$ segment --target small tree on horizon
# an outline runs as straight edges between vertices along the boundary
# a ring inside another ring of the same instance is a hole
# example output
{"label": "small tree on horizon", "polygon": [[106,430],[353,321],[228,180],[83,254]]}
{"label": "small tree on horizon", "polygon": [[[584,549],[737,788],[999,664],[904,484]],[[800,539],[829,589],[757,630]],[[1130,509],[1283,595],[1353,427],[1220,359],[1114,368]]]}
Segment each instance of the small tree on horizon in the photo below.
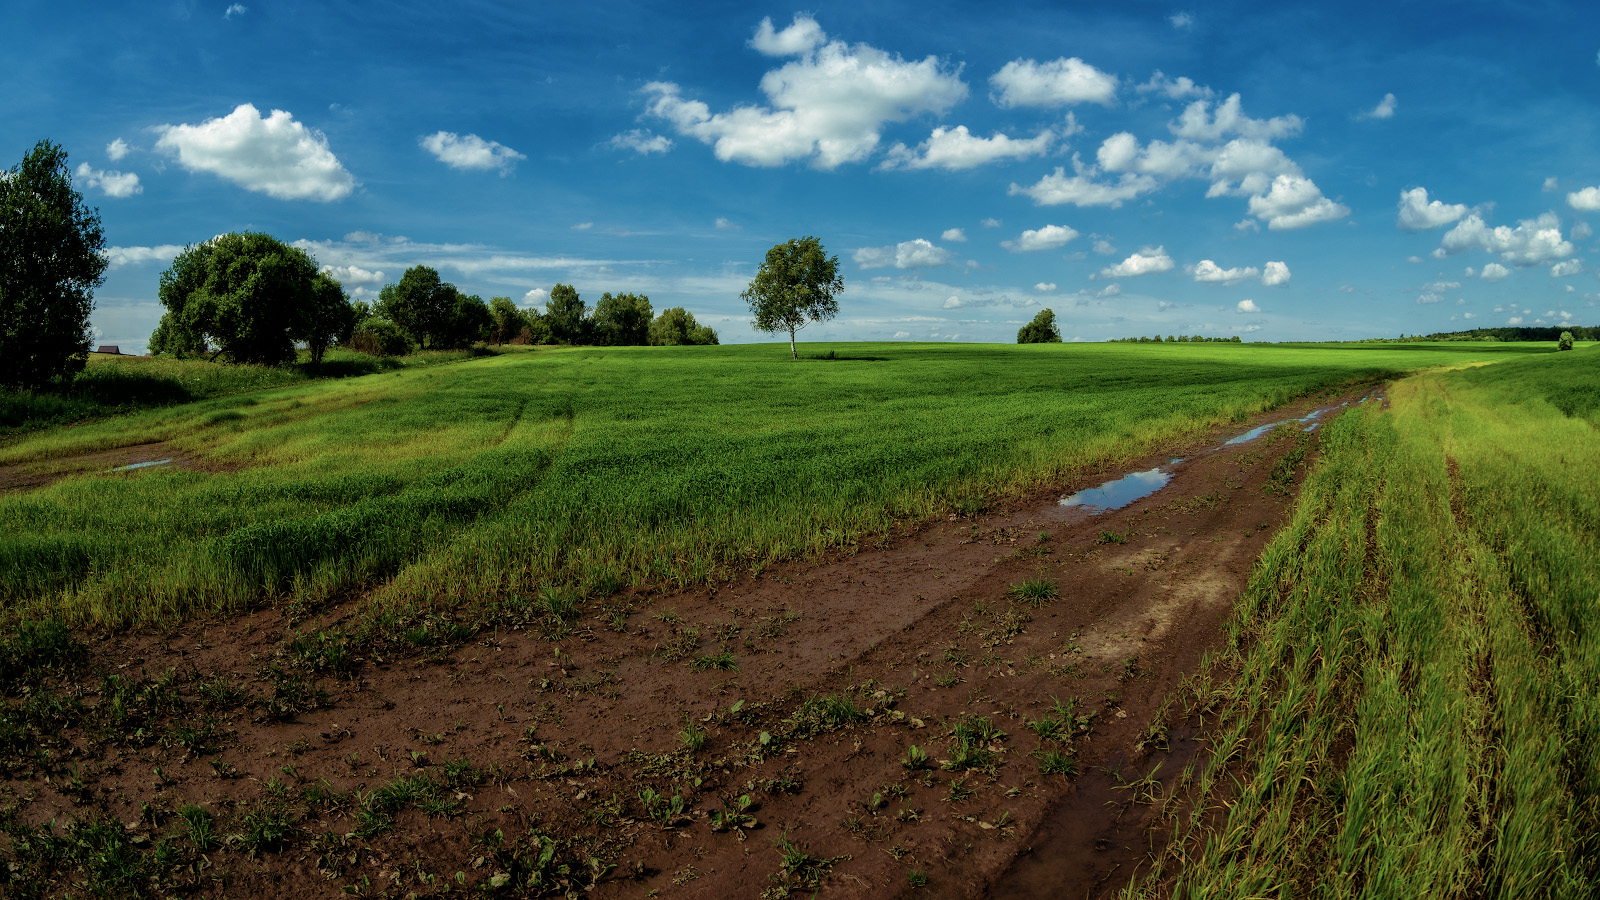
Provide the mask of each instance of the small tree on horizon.
{"label": "small tree on horizon", "polygon": [[1062,339],[1055,321],[1054,309],[1046,308],[1037,313],[1033,320],[1019,330],[1017,340],[1018,344],[1035,343],[1061,343]]}
{"label": "small tree on horizon", "polygon": [[749,305],[754,317],[752,324],[756,329],[771,334],[788,333],[792,359],[798,360],[794,333],[812,322],[829,320],[839,312],[836,296],[844,287],[838,271],[838,258],[828,256],[817,238],[808,236],[776,245],[769,250],[756,276],[741,296]]}
{"label": "small tree on horizon", "polygon": [[1567,351],[1573,349],[1574,339],[1571,331],[1564,331],[1559,335],[1558,342],[1558,351]]}

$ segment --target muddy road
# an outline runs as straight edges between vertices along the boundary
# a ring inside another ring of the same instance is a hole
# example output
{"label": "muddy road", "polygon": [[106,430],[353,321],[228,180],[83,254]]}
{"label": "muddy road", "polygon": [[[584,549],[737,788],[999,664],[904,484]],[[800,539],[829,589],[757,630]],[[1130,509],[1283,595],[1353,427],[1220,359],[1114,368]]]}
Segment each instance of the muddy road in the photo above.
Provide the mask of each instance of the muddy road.
{"label": "muddy road", "polygon": [[[138,741],[86,726],[62,728],[52,755],[9,759],[0,779],[0,808],[21,825],[93,817],[120,823],[135,846],[174,845],[181,869],[156,878],[167,890],[232,896],[424,896],[480,889],[587,889],[591,897],[921,896],[961,898],[1100,897],[1123,886],[1152,849],[1146,773],[1170,780],[1197,751],[1197,741],[1166,701],[1221,638],[1221,625],[1314,458],[1319,426],[1368,391],[1316,397],[1115,471],[1096,472],[1004,508],[944,521],[826,560],[785,564],[711,590],[626,594],[472,633],[443,621],[417,625],[412,647],[341,658],[336,636],[357,602],[292,626],[278,609],[173,631],[97,638],[84,674],[49,684],[90,710],[113,701],[108,674],[159,687],[172,695]],[[218,838],[201,854],[181,810],[207,810]],[[64,864],[42,874],[56,892],[79,892],[87,883]],[[275,810],[283,834],[261,841],[262,810]],[[1284,424],[1228,444],[1256,425]],[[184,739],[203,723],[210,740]]]}

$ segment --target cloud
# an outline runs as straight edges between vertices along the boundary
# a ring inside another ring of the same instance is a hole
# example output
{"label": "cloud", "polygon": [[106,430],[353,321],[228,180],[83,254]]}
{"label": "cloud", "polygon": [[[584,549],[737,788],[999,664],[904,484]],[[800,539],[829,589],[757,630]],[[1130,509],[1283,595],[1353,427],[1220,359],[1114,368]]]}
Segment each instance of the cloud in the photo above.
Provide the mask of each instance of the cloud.
{"label": "cloud", "polygon": [[964,232],[964,230],[958,227],[954,227],[945,230],[941,235],[941,239],[950,242],[967,242],[968,239]]}
{"label": "cloud", "polygon": [[718,217],[714,223],[715,227],[719,230],[725,230],[738,231],[743,229],[741,227],[725,217]]}
{"label": "cloud", "polygon": [[1480,249],[1499,255],[1500,261],[1521,267],[1536,265],[1563,259],[1575,255],[1576,247],[1561,237],[1558,217],[1548,212],[1535,219],[1520,220],[1516,227],[1500,226],[1490,228],[1478,214],[1469,215],[1443,236],[1435,255],[1451,255],[1471,249]]}
{"label": "cloud", "polygon": [[1029,139],[1014,139],[998,132],[990,138],[973,137],[964,125],[951,129],[940,127],[933,129],[930,138],[915,148],[908,148],[905,144],[897,143],[887,153],[883,168],[926,169],[942,169],[948,171],[966,170],[999,160],[1024,159],[1048,153],[1055,137],[1048,129]]}
{"label": "cloud", "polygon": [[1057,283],[1052,283],[1042,282],[1034,285],[1034,290],[1043,293],[1054,292],[1057,288]]}
{"label": "cloud", "polygon": [[534,288],[527,291],[522,298],[522,306],[529,307],[541,305],[548,299],[548,290],[541,288]]}
{"label": "cloud", "polygon": [[1569,206],[1575,210],[1588,212],[1600,211],[1600,186],[1590,186],[1575,192],[1568,193],[1567,200]]}
{"label": "cloud", "polygon": [[382,270],[374,271],[365,269],[358,265],[347,265],[343,266],[323,265],[321,271],[329,275],[342,284],[356,284],[363,285],[382,284],[385,280],[385,274]]}
{"label": "cloud", "polygon": [[1549,176],[1545,178],[1542,187],[1542,191],[1547,192],[1552,192],[1558,190],[1559,186],[1559,179],[1555,176]]}
{"label": "cloud", "polygon": [[487,141],[475,134],[459,135],[452,132],[440,131],[419,140],[419,145],[452,168],[467,170],[499,170],[502,176],[508,173],[518,160],[526,160],[526,156],[497,142]]}
{"label": "cloud", "polygon": [[1507,324],[1511,326],[1519,326],[1523,324],[1523,317],[1514,316],[1507,319]]}
{"label": "cloud", "polygon": [[1108,256],[1116,252],[1115,246],[1108,240],[1102,239],[1096,239],[1092,248],[1096,254]]}
{"label": "cloud", "polygon": [[1053,249],[1064,245],[1079,236],[1079,232],[1067,226],[1046,225],[1039,229],[1025,230],[1016,240],[1001,242],[1003,246],[1015,252],[1026,252]]}
{"label": "cloud", "polygon": [[1161,70],[1156,70],[1148,81],[1134,88],[1140,94],[1154,93],[1169,100],[1180,100],[1192,97],[1206,99],[1213,97],[1213,92],[1211,88],[1199,85],[1189,78],[1184,76],[1173,79],[1168,78]]}
{"label": "cloud", "polygon": [[[1490,262],[1483,267],[1479,276],[1483,280],[1493,283],[1497,283],[1504,280],[1511,274],[1511,270],[1504,266],[1498,263]],[[1456,284],[1452,282],[1451,285]]]}
{"label": "cloud", "polygon": [[646,129],[636,129],[618,134],[610,139],[609,145],[618,149],[632,150],[642,155],[653,153],[666,153],[673,147],[673,141],[665,136],[656,134]]}
{"label": "cloud", "polygon": [[264,118],[252,104],[242,104],[225,117],[208,119],[199,124],[159,125],[153,130],[160,136],[154,148],[174,157],[188,171],[209,172],[245,188],[284,200],[306,199],[326,202],[342,199],[352,192],[357,182],[332,153],[323,134],[296,121],[289,112],[275,109]]}
{"label": "cloud", "polygon": [[[771,106],[738,106],[727,112],[713,113],[705,102],[683,98],[678,84],[652,81],[642,89],[649,98],[647,113],[670,122],[678,132],[712,146],[717,159],[753,166],[775,166],[806,158],[823,170],[866,158],[878,145],[882,126],[924,113],[943,113],[968,94],[957,67],[951,71],[933,55],[914,63],[867,45],[831,41],[801,52],[797,58],[764,75],[760,84]],[[771,46],[799,46],[804,42],[779,37],[793,32],[795,26],[773,35]],[[818,30],[816,41],[825,39]]]}
{"label": "cloud", "polygon": [[1240,94],[1234,93],[1212,110],[1209,100],[1196,100],[1188,106],[1178,120],[1168,124],[1169,129],[1177,136],[1194,140],[1218,141],[1231,134],[1259,140],[1269,140],[1298,134],[1304,122],[1294,114],[1263,120],[1253,119],[1243,114]]}
{"label": "cloud", "polygon": [[999,219],[991,217],[982,219],[980,223],[984,228],[993,228],[1000,227],[1002,223]]}
{"label": "cloud", "polygon": [[862,269],[871,269],[892,266],[903,269],[938,267],[946,264],[955,256],[950,250],[936,246],[926,239],[918,238],[891,246],[859,248],[853,255],[853,260]]}
{"label": "cloud", "polygon": [[1119,264],[1102,269],[1099,275],[1110,278],[1132,277],[1171,270],[1175,266],[1172,260],[1166,253],[1163,247],[1159,246],[1153,249],[1146,247],[1131,255]]}
{"label": "cloud", "polygon": [[1224,284],[1234,284],[1247,278],[1255,278],[1260,274],[1260,270],[1254,267],[1239,267],[1224,269],[1210,259],[1204,259],[1192,268],[1192,274],[1194,281],[1201,283]]}
{"label": "cloud", "polygon": [[1248,206],[1251,214],[1264,221],[1270,230],[1290,230],[1339,219],[1349,215],[1350,209],[1325,197],[1317,186],[1308,178],[1290,175],[1277,175],[1268,194],[1251,196]]}
{"label": "cloud", "polygon": [[1172,27],[1181,30],[1186,30],[1192,28],[1195,23],[1193,15],[1187,12],[1180,11],[1168,17],[1168,20]]}
{"label": "cloud", "polygon": [[114,246],[103,249],[102,254],[108,261],[110,268],[114,269],[126,266],[154,262],[169,263],[186,248],[179,245],[159,245],[147,247],[140,246],[128,247]]}
{"label": "cloud", "polygon": [[810,52],[826,40],[825,34],[813,17],[797,14],[793,19],[791,25],[781,31],[775,31],[770,17],[763,17],[748,45],[767,56],[789,56],[802,55]]}
{"label": "cloud", "polygon": [[1261,308],[1251,299],[1245,299],[1238,302],[1236,307],[1238,312],[1245,313],[1257,313],[1261,312]]}
{"label": "cloud", "polygon": [[1026,195],[1042,206],[1072,204],[1079,206],[1106,206],[1117,208],[1124,202],[1155,190],[1160,186],[1160,182],[1152,176],[1125,171],[1117,180],[1104,182],[1096,180],[1101,173],[1098,167],[1084,165],[1075,153],[1073,160],[1075,176],[1067,177],[1063,167],[1057,167],[1052,174],[1044,176],[1032,186],[1024,187],[1012,182],[1008,191],[1009,195]]}
{"label": "cloud", "polygon": [[587,221],[574,224],[575,225],[570,226],[572,230],[581,231],[586,231],[592,229],[595,224],[591,221]]}
{"label": "cloud", "polygon": [[87,163],[81,163],[75,171],[75,176],[88,186],[98,188],[111,198],[125,198],[142,193],[143,188],[137,173],[124,173],[112,170],[95,170]]}
{"label": "cloud", "polygon": [[119,161],[125,157],[133,149],[120,137],[115,139],[106,146],[106,153],[109,159],[114,162]]}
{"label": "cloud", "polygon": [[1003,108],[1023,106],[1040,107],[1053,107],[1083,103],[1096,103],[1109,106],[1114,103],[1118,79],[1075,57],[1041,63],[1028,59],[1018,59],[1008,63],[990,78],[990,84],[999,93],[991,95],[994,103]]}
{"label": "cloud", "polygon": [[1393,93],[1386,93],[1383,99],[1372,109],[1361,114],[1360,118],[1385,119],[1393,118],[1398,101]]}
{"label": "cloud", "polygon": [[1593,229],[1586,221],[1579,221],[1574,224],[1569,232],[1571,238],[1577,240],[1583,240],[1587,239],[1593,235]]}
{"label": "cloud", "polygon": [[1578,274],[1582,271],[1582,261],[1577,259],[1573,259],[1552,265],[1550,272],[1552,277],[1565,277]]}
{"label": "cloud", "polygon": [[1265,264],[1261,282],[1265,286],[1276,286],[1288,283],[1292,277],[1289,268],[1283,261],[1270,261]]}
{"label": "cloud", "polygon": [[249,11],[247,7],[239,3],[233,3],[226,8],[224,15],[225,20],[230,19],[236,16],[242,16]]}
{"label": "cloud", "polygon": [[1445,204],[1437,200],[1429,201],[1426,188],[1419,187],[1400,192],[1397,223],[1400,228],[1409,232],[1416,232],[1442,226],[1459,220],[1469,212],[1468,206],[1460,204]]}

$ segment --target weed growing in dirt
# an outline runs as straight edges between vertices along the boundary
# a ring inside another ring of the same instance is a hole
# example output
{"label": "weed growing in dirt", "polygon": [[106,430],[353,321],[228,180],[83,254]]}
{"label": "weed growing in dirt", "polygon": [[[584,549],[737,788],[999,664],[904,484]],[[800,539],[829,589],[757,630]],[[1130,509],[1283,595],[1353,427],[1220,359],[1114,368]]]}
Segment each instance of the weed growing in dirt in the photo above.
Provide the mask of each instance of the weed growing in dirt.
{"label": "weed growing in dirt", "polygon": [[925,769],[931,767],[932,761],[928,753],[915,745],[911,745],[900,762],[904,768],[913,771]]}
{"label": "weed growing in dirt", "polygon": [[1012,585],[1006,595],[1016,601],[1028,604],[1036,608],[1041,607],[1044,603],[1060,598],[1060,591],[1054,582],[1043,578],[1026,580]]}
{"label": "weed growing in dirt", "polygon": [[706,654],[693,657],[690,663],[690,668],[696,672],[712,670],[725,671],[736,671],[738,667],[735,659],[731,651],[725,647],[721,651],[715,654]]}
{"label": "weed growing in dirt", "polygon": [[814,855],[809,850],[790,841],[786,833],[775,842],[774,847],[779,856],[779,870],[768,877],[773,885],[762,892],[762,900],[778,900],[789,897],[794,891],[818,891],[836,863],[850,859],[848,855],[828,858]]}

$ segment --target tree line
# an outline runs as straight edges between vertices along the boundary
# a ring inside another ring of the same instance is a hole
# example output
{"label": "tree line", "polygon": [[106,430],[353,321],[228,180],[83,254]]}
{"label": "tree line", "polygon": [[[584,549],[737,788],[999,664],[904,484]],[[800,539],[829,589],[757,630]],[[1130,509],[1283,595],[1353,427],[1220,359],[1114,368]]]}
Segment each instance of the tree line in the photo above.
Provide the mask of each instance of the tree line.
{"label": "tree line", "polygon": [[239,362],[275,365],[295,359],[297,342],[304,342],[317,364],[330,346],[341,345],[374,355],[397,356],[420,350],[460,349],[479,343],[507,344],[644,345],[717,344],[717,334],[679,306],[655,316],[647,295],[604,293],[596,307],[588,308],[572,285],[558,284],[551,289],[544,311],[518,308],[508,297],[494,297],[487,303],[479,296],[466,294],[428,265],[407,268],[398,282],[383,286],[375,303],[349,300],[338,281],[319,268],[310,253],[261,233],[232,233],[184,249],[160,278],[160,299],[166,311],[150,340],[151,353],[184,356],[208,354]]}
{"label": "tree line", "polygon": [[1198,335],[1167,335],[1164,339],[1159,335],[1149,337],[1144,336],[1108,339],[1108,342],[1149,343],[1192,342],[1219,342],[1242,343],[1241,337],[1237,335],[1226,337],[1209,337]]}

